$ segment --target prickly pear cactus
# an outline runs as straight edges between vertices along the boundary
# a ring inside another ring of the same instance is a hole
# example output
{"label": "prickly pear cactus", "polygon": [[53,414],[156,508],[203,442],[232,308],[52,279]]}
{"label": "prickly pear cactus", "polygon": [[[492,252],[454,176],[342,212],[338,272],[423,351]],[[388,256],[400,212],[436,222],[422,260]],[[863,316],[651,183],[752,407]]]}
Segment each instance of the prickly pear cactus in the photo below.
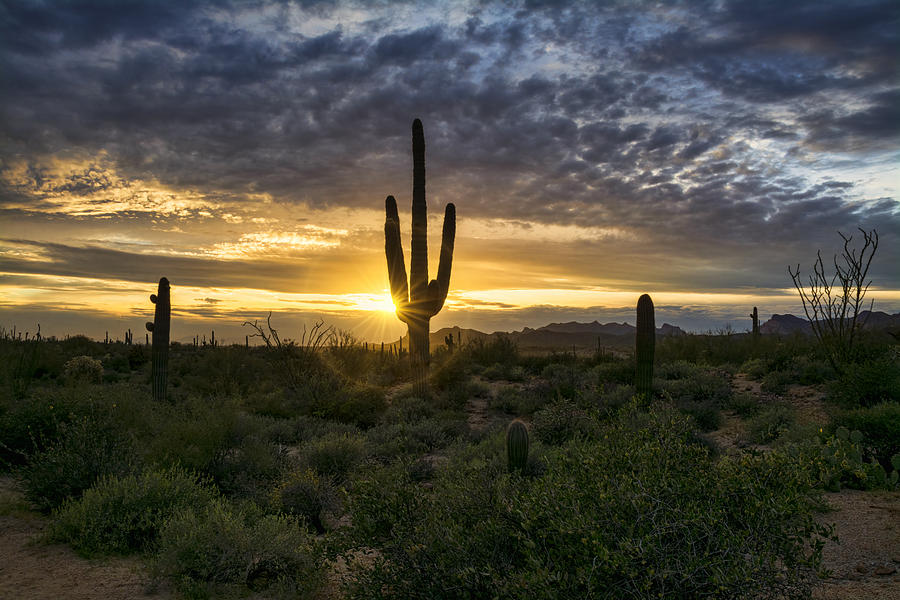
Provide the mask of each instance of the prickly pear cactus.
{"label": "prickly pear cactus", "polygon": [[651,297],[646,293],[639,298],[637,306],[635,355],[636,361],[635,387],[637,393],[649,398],[652,390],[653,368],[655,348],[655,330],[654,307]]}
{"label": "prickly pear cactus", "polygon": [[526,425],[520,420],[516,419],[510,423],[507,432],[508,467],[510,471],[524,471],[527,464],[529,447],[529,441]]}
{"label": "prickly pear cactus", "polygon": [[155,305],[154,321],[145,323],[147,330],[153,334],[151,354],[152,358],[151,380],[152,394],[155,401],[162,401],[166,399],[167,370],[170,330],[171,305],[170,300],[170,287],[168,279],[163,276],[159,282],[157,294],[151,294],[150,299]]}

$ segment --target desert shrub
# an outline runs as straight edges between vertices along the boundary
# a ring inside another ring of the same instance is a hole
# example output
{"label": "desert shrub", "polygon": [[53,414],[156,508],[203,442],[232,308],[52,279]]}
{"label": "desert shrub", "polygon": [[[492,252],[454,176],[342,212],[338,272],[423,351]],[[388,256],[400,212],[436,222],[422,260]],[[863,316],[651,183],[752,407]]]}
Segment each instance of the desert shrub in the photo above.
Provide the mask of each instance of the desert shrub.
{"label": "desert shrub", "polygon": [[377,421],[386,408],[387,404],[383,390],[375,386],[359,384],[348,387],[335,394],[331,401],[320,405],[311,413],[318,417],[349,423],[365,428],[373,426]]}
{"label": "desert shrub", "polygon": [[827,360],[801,355],[794,357],[791,366],[791,372],[793,380],[798,384],[807,385],[813,385],[823,383],[834,377],[835,373]]}
{"label": "desert shrub", "polygon": [[66,396],[56,393],[47,393],[42,390],[26,399],[12,402],[2,407],[6,410],[0,411],[0,470],[6,470],[26,463],[29,456],[41,452],[58,440],[61,426],[72,420],[76,413],[82,412],[81,407]]}
{"label": "desert shrub", "polygon": [[761,410],[762,406],[757,398],[751,394],[743,393],[735,393],[726,405],[726,407],[745,419],[751,417],[756,414]]}
{"label": "desert shrub", "polygon": [[672,380],[687,379],[698,375],[704,372],[703,368],[696,364],[683,360],[678,360],[661,364],[656,369],[656,375],[662,379],[667,380]]}
{"label": "desert shrub", "polygon": [[462,350],[469,358],[470,362],[483,366],[498,364],[513,364],[517,362],[519,355],[517,346],[512,339],[504,335],[498,335],[485,339],[476,339],[466,344]]}
{"label": "desert shrub", "polygon": [[872,406],[884,402],[900,402],[900,367],[895,360],[888,358],[883,358],[869,362],[848,364],[844,366],[844,374],[830,386],[828,394],[830,400],[848,408]]}
{"label": "desert shrub", "polygon": [[599,416],[604,417],[609,417],[614,415],[621,407],[625,405],[634,397],[635,391],[633,385],[621,384],[607,384],[600,388],[595,398],[595,404],[599,411]]}
{"label": "desert shrub", "polygon": [[153,563],[155,574],[170,578],[181,592],[195,598],[218,597],[224,594],[246,594],[246,590],[287,597],[309,597],[320,588],[323,580],[318,548],[311,536],[294,517],[265,515],[255,506],[246,504],[237,506],[218,500],[204,505],[181,510],[166,521],[159,534],[158,552]]}
{"label": "desert shrub", "polygon": [[270,498],[271,505],[281,512],[301,518],[318,533],[322,533],[326,530],[322,519],[325,513],[336,511],[339,507],[339,498],[337,490],[330,478],[320,476],[313,469],[307,468],[293,471],[287,475],[271,493]]}
{"label": "desert shrub", "polygon": [[438,390],[446,390],[452,386],[461,384],[467,378],[470,368],[468,353],[458,351],[450,356],[435,368],[432,368],[430,375],[430,382],[433,387]]}
{"label": "desert shrub", "polygon": [[900,402],[886,402],[871,407],[839,411],[833,417],[833,425],[859,431],[863,434],[863,446],[866,456],[878,460],[884,468],[889,470],[891,457],[900,452]]}
{"label": "desert shrub", "polygon": [[103,366],[100,361],[89,356],[77,356],[67,361],[64,366],[64,371],[67,381],[74,383],[86,382],[89,383],[100,383],[103,375]]}
{"label": "desert shrub", "polygon": [[811,510],[818,499],[798,461],[780,452],[713,461],[706,450],[694,442],[691,423],[671,410],[655,407],[649,415],[636,414],[632,408],[603,430],[600,440],[576,439],[545,455],[546,469],[539,478],[507,473],[502,460],[495,441],[464,452],[470,455],[437,472],[431,493],[412,483],[399,467],[380,470],[359,481],[351,494],[353,528],[362,544],[378,543],[379,554],[371,564],[353,564],[346,595],[351,598],[544,598],[631,597],[806,597],[813,570],[821,560],[821,548],[814,543],[827,531],[816,523]]}
{"label": "desert shrub", "polygon": [[489,408],[496,410],[500,410],[516,416],[529,416],[547,404],[548,400],[551,396],[540,392],[533,386],[527,386],[520,388],[506,386],[499,389],[498,393],[489,399]]}
{"label": "desert shrub", "polygon": [[759,444],[767,444],[777,439],[794,426],[796,419],[793,411],[789,406],[782,404],[774,404],[761,411],[749,421],[747,431],[750,441]]}
{"label": "desert shrub", "polygon": [[165,414],[166,418],[157,421],[153,424],[152,435],[145,440],[144,452],[148,463],[162,465],[180,465],[189,470],[200,472],[208,472],[223,453],[236,444],[234,432],[238,422],[238,411],[234,401],[212,400],[203,401],[194,397],[190,397]]}
{"label": "desert shrub", "polygon": [[793,382],[790,372],[778,370],[767,373],[762,377],[760,389],[767,394],[780,395],[784,394],[787,389],[787,386]]}
{"label": "desert shrub", "polygon": [[525,372],[523,368],[517,365],[508,363],[495,363],[482,370],[481,375],[484,378],[491,381],[522,381],[525,377]]}
{"label": "desert shrub", "polygon": [[393,401],[383,417],[382,422],[391,424],[400,423],[414,423],[430,417],[436,413],[436,409],[433,402],[427,399],[414,396],[400,397]]}
{"label": "desert shrub", "polygon": [[531,429],[536,439],[546,444],[553,444],[558,445],[575,437],[596,434],[597,424],[588,414],[570,401],[560,400],[536,412],[533,416]]}
{"label": "desert shrub", "polygon": [[591,370],[591,373],[594,378],[597,385],[614,383],[632,385],[634,378],[634,362],[630,360],[618,360],[598,365]]}
{"label": "desert shrub", "polygon": [[558,397],[570,399],[575,399],[580,393],[587,383],[583,372],[578,369],[576,365],[572,364],[556,363],[551,363],[543,369],[540,376],[547,384],[550,397]]}
{"label": "desert shrub", "polygon": [[751,380],[758,380],[765,376],[770,370],[768,361],[762,358],[752,358],[745,361],[740,367],[739,371],[745,373]]}
{"label": "desert shrub", "polygon": [[154,541],[163,522],[178,510],[190,507],[201,507],[214,499],[218,494],[211,484],[179,469],[160,471],[152,470],[136,475],[102,477],[77,500],[66,501],[55,514],[50,530],[50,539],[68,543],[82,554],[123,554],[145,550]]}
{"label": "desert shrub", "polygon": [[219,453],[207,468],[209,473],[221,491],[229,497],[248,498],[258,501],[263,499],[264,490],[271,486],[287,466],[288,460],[286,448],[267,441],[255,435],[249,435],[226,451]]}
{"label": "desert shrub", "polygon": [[368,451],[371,456],[383,462],[389,462],[399,457],[420,454],[433,451],[446,446],[465,434],[468,429],[464,420],[436,416],[413,423],[403,422],[383,425],[372,429],[367,432]]}
{"label": "desert shrub", "polygon": [[707,404],[711,406],[726,406],[732,395],[732,388],[727,378],[715,372],[699,370],[689,374],[687,370],[680,371],[687,375],[682,378],[671,378],[663,383],[662,388],[677,405],[688,403],[699,404]]}
{"label": "desert shrub", "polygon": [[704,432],[714,431],[718,428],[721,422],[721,412],[718,407],[710,402],[694,402],[691,401],[680,404],[679,409],[692,417],[701,431]]}
{"label": "desert shrub", "polygon": [[125,434],[106,419],[82,417],[61,427],[61,436],[58,442],[32,457],[19,473],[26,497],[44,511],[49,511],[59,506],[68,498],[77,499],[103,475],[125,475],[133,471],[138,458],[133,439]]}
{"label": "desert shrub", "polygon": [[313,469],[321,475],[334,477],[340,480],[344,479],[352,468],[364,458],[366,453],[365,438],[359,435],[341,434],[329,434],[302,444],[298,449],[299,460],[302,464]]}

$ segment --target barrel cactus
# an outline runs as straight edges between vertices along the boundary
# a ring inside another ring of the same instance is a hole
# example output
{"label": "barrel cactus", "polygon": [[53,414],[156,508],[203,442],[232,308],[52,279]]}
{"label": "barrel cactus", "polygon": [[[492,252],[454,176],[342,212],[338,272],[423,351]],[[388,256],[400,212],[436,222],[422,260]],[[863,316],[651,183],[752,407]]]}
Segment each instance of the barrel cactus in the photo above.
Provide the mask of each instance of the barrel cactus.
{"label": "barrel cactus", "polygon": [[639,299],[637,305],[635,354],[636,362],[635,387],[637,393],[649,398],[652,390],[653,369],[655,346],[655,330],[654,307],[651,297],[647,294],[643,294]]}
{"label": "barrel cactus", "polygon": [[166,397],[168,353],[169,348],[171,307],[170,300],[170,287],[168,279],[164,277],[159,281],[157,294],[151,294],[150,299],[155,305],[154,321],[145,323],[147,330],[153,334],[151,354],[152,358],[151,376],[152,380],[152,395],[155,401],[163,401]]}
{"label": "barrel cactus", "polygon": [[511,472],[516,471],[523,472],[527,466],[529,447],[529,442],[527,429],[524,423],[517,419],[511,422],[507,430],[507,439],[508,467]]}

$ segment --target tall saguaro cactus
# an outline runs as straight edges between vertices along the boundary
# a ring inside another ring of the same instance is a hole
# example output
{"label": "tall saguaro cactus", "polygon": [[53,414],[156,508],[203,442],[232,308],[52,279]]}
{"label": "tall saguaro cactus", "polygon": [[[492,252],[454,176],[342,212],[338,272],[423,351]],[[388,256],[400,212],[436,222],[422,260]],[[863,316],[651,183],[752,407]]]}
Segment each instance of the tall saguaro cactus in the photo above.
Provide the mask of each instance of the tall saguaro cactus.
{"label": "tall saguaro cactus", "polygon": [[642,394],[649,398],[652,388],[653,369],[655,346],[655,330],[654,307],[651,297],[647,294],[643,294],[639,299],[637,305],[635,354],[636,362],[635,389],[638,394]]}
{"label": "tall saguaro cactus", "polygon": [[409,280],[406,270],[400,234],[399,217],[395,198],[391,196],[386,197],[385,249],[390,286],[398,318],[408,325],[410,356],[421,365],[427,364],[429,359],[429,320],[441,310],[448,293],[455,237],[456,221],[455,207],[451,202],[446,206],[443,225],[441,249],[437,277],[428,282],[427,228],[427,211],[425,195],[425,148],[423,127],[420,119],[415,119],[412,125],[413,174],[412,230]]}
{"label": "tall saguaro cactus", "polygon": [[753,311],[750,315],[752,319],[752,336],[758,336],[760,332],[759,327],[758,312],[757,307],[753,307]]}
{"label": "tall saguaro cactus", "polygon": [[169,348],[171,307],[170,298],[170,287],[168,279],[163,276],[159,282],[157,294],[151,294],[150,299],[155,305],[154,321],[145,323],[147,330],[153,333],[151,354],[152,358],[152,368],[151,372],[152,384],[152,394],[155,401],[164,401],[166,397],[168,352]]}

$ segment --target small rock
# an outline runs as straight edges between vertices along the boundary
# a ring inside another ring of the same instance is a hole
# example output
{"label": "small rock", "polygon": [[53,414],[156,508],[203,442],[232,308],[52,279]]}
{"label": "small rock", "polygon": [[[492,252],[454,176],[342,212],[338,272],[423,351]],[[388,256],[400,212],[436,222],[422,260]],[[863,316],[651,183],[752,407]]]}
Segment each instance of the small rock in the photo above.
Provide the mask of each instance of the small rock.
{"label": "small rock", "polygon": [[878,567],[874,571],[876,575],[883,576],[887,576],[892,575],[897,572],[897,568],[892,565],[883,565]]}
{"label": "small rock", "polygon": [[845,577],[845,579],[850,580],[856,581],[862,579],[862,575],[858,573],[854,572],[848,572]]}
{"label": "small rock", "polygon": [[868,567],[863,563],[861,562],[857,564],[855,568],[857,572],[864,574],[868,572]]}

